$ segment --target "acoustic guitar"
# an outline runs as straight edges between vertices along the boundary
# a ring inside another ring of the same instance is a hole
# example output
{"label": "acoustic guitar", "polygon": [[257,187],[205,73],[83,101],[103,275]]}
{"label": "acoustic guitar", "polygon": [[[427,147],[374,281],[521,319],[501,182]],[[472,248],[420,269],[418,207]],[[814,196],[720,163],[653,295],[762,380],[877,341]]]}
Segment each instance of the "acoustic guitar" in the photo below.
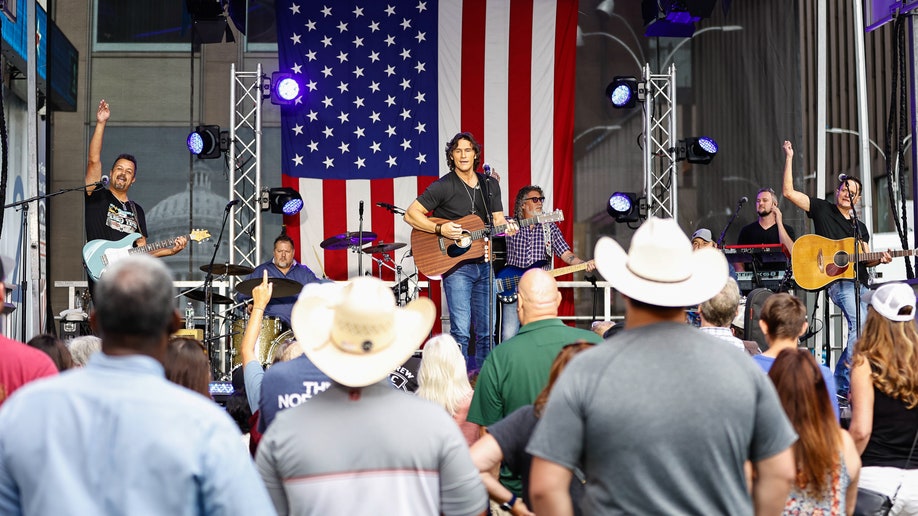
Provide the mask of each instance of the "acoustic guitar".
{"label": "acoustic guitar", "polygon": [[[538,262],[529,268],[523,268],[509,265],[504,267],[496,276],[496,280],[499,300],[505,303],[511,303],[516,301],[519,282],[523,274],[528,270],[534,268],[539,268],[546,263],[545,262]],[[568,274],[587,269],[587,262],[583,263],[545,271],[553,277],[557,277]]]}
{"label": "acoustic guitar", "polygon": [[[847,279],[853,280],[855,276],[855,268],[851,266],[854,261],[855,238],[848,238],[835,240],[816,235],[809,234],[800,237],[794,242],[791,260],[794,278],[798,286],[807,290],[818,290],[838,280]],[[867,262],[879,260],[885,252],[862,252],[857,255],[857,262]],[[898,251],[889,251],[892,257],[914,256],[918,250],[900,250]]]}
{"label": "acoustic guitar", "polygon": [[[133,243],[143,235],[136,233],[132,233],[117,241],[112,241],[101,239],[93,240],[84,245],[82,252],[85,267],[91,280],[98,281],[106,268],[113,263],[135,253],[146,253],[164,248],[171,248],[175,243],[177,237],[133,248]],[[208,230],[193,230],[188,237],[191,241],[201,242],[211,237]]]}
{"label": "acoustic guitar", "polygon": [[[491,231],[487,231],[482,220],[477,215],[471,214],[454,221],[463,227],[462,237],[456,240],[413,229],[411,235],[412,251],[418,271],[429,277],[437,277],[447,273],[466,262],[485,256],[485,238],[503,233],[507,230],[508,225],[495,226]],[[565,220],[561,209],[553,212],[518,221],[520,227]],[[450,222],[449,220],[432,217],[428,219],[439,224]]]}

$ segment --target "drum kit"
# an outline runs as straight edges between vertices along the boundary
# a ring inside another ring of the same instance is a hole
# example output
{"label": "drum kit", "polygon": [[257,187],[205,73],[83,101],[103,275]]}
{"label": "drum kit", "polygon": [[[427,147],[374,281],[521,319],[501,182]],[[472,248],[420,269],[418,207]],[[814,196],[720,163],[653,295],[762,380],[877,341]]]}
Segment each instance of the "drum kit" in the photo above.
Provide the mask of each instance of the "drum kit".
{"label": "drum kit", "polygon": [[[205,303],[208,312],[205,318],[207,331],[206,343],[221,343],[225,345],[209,345],[215,378],[229,378],[234,370],[241,366],[241,344],[248,318],[246,311],[241,309],[248,300],[238,302],[234,299],[200,286],[181,293],[189,299]],[[406,276],[401,263],[412,254],[406,252],[398,263],[389,254],[408,245],[400,242],[371,244],[377,239],[377,235],[369,231],[339,233],[322,241],[320,245],[325,250],[347,250],[368,256],[378,265],[380,280],[384,269],[392,271],[395,277],[395,285],[392,289],[398,306],[403,306],[416,297],[420,289],[416,272]],[[270,365],[274,360],[275,353],[294,337],[279,318],[265,316],[262,321],[258,339],[255,346],[255,355],[263,365]],[[245,265],[225,264],[201,265],[200,270],[215,276],[248,276],[255,270]],[[268,277],[268,281],[273,285],[272,299],[298,295],[304,286],[298,282],[285,278]],[[239,294],[250,297],[254,288],[263,281],[260,277],[237,282],[234,290]],[[225,333],[211,336],[212,329],[221,326],[228,329]],[[224,309],[217,309],[217,305],[230,305]]]}

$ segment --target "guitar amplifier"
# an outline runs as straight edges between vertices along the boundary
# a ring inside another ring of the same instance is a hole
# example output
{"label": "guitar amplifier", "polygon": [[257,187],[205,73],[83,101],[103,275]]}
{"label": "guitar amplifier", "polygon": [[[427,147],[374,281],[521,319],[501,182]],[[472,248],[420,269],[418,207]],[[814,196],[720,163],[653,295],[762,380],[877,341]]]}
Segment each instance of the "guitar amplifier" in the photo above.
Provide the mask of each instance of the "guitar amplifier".
{"label": "guitar amplifier", "polygon": [[750,272],[736,271],[737,283],[741,292],[747,293],[756,288],[766,288],[770,290],[775,291],[784,280],[786,271],[782,270],[774,270],[772,271],[759,271],[757,274],[759,282],[757,284],[755,280],[756,273]]}

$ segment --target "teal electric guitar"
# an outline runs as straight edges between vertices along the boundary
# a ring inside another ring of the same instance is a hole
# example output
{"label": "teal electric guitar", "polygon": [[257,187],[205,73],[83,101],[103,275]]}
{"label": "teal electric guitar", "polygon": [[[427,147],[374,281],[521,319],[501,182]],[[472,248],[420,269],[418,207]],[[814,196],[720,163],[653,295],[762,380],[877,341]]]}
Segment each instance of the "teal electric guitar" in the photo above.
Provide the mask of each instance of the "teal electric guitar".
{"label": "teal electric guitar", "polygon": [[[178,237],[137,247],[133,246],[134,242],[142,236],[138,233],[133,233],[117,241],[112,241],[101,239],[93,240],[84,245],[82,252],[84,264],[89,276],[93,281],[98,281],[106,268],[113,263],[134,253],[146,253],[165,248],[171,248]],[[187,237],[192,241],[201,242],[211,237],[208,230],[195,230]]]}

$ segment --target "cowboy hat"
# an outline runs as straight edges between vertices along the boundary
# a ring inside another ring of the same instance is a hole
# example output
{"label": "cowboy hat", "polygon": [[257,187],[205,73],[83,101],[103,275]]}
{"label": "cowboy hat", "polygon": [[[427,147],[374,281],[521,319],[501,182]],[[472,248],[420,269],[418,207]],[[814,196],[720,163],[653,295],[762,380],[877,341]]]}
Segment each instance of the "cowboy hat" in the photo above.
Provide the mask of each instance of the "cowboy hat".
{"label": "cowboy hat", "polygon": [[403,308],[397,307],[391,290],[381,280],[371,277],[358,277],[347,283],[308,284],[301,292],[291,314],[291,326],[298,343],[312,363],[334,381],[349,387],[363,387],[382,380],[411,356],[429,334],[435,319],[435,306],[429,298],[417,298]]}
{"label": "cowboy hat", "polygon": [[628,253],[614,240],[604,236],[596,243],[594,255],[597,268],[605,279],[616,289],[629,298],[656,306],[669,307],[693,306],[710,299],[722,290],[728,278],[727,262],[722,252],[713,248],[705,248],[693,251],[690,241],[674,220],[651,217],[634,233]]}

